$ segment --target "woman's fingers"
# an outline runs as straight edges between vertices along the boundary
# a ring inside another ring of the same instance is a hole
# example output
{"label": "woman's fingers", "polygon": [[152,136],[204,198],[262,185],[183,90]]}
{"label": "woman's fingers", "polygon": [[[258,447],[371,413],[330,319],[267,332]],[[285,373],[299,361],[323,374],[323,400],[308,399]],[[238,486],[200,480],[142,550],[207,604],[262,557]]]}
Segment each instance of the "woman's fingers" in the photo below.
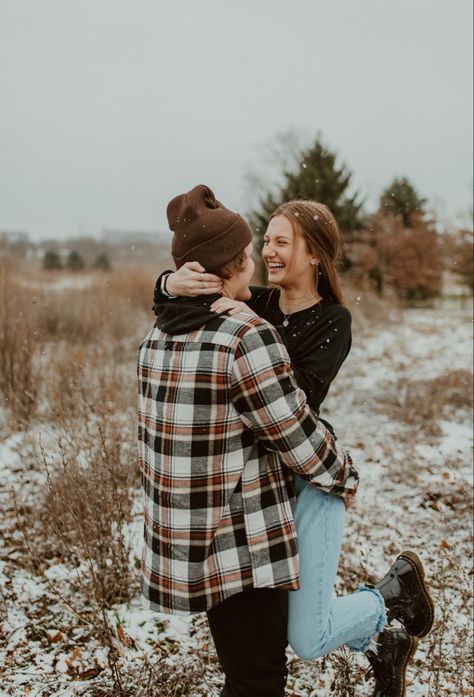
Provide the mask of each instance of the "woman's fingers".
{"label": "woman's fingers", "polygon": [[214,286],[218,285],[222,285],[222,278],[211,273],[207,273],[204,267],[198,262],[187,262],[179,269],[183,271],[183,275],[186,269],[189,273],[185,273],[186,277],[192,278],[194,281],[198,281],[202,283],[211,284]]}
{"label": "woman's fingers", "polygon": [[186,262],[175,272],[168,276],[167,285],[169,292],[174,295],[195,297],[201,295],[219,294],[222,290],[222,279],[214,274],[206,273],[204,267],[198,262]]}
{"label": "woman's fingers", "polygon": [[230,299],[226,299],[222,298],[224,299],[219,299],[212,304],[210,308],[213,311],[219,313],[223,312],[227,312],[235,307],[241,304],[236,301]]}
{"label": "woman's fingers", "polygon": [[239,302],[235,309],[229,312],[230,315],[235,314],[238,312],[242,312],[253,317],[257,317],[258,315],[244,302]]}
{"label": "woman's fingers", "polygon": [[204,274],[199,274],[200,278],[199,277],[199,282],[202,286],[206,287],[210,287],[222,289],[222,279],[219,277],[211,274],[203,273]]}
{"label": "woman's fingers", "polygon": [[212,274],[203,273],[193,274],[193,281],[195,284],[196,295],[205,295],[218,294],[222,292],[223,286],[221,278]]}
{"label": "woman's fingers", "polygon": [[202,265],[198,262],[187,262],[182,266],[186,268],[186,278],[194,284],[193,290],[196,295],[205,294],[203,295],[220,293],[222,290],[222,278],[211,273],[207,273]]}
{"label": "woman's fingers", "polygon": [[354,494],[347,494],[342,497],[345,505],[346,509],[349,509],[353,507],[355,502],[355,498]]}
{"label": "woman's fingers", "polygon": [[167,289],[172,295],[183,296],[191,296],[195,295],[195,279],[200,277],[200,273],[196,270],[202,266],[196,262],[188,262],[169,275],[167,281]]}
{"label": "woman's fingers", "polygon": [[185,262],[180,268],[184,269],[184,268],[198,273],[205,272],[205,270],[203,266],[198,262],[192,261],[194,262]]}
{"label": "woman's fingers", "polygon": [[208,283],[216,285],[222,285],[222,278],[218,276],[208,273],[202,273],[202,278],[205,283]]}
{"label": "woman's fingers", "polygon": [[219,299],[212,304],[210,309],[215,312],[220,313],[226,312],[227,314],[232,315],[242,312],[248,315],[257,316],[244,302],[225,298],[221,298],[223,299]]}
{"label": "woman's fingers", "polygon": [[196,295],[207,295],[218,294],[222,292],[222,284],[216,285],[209,285],[205,282],[196,287]]}

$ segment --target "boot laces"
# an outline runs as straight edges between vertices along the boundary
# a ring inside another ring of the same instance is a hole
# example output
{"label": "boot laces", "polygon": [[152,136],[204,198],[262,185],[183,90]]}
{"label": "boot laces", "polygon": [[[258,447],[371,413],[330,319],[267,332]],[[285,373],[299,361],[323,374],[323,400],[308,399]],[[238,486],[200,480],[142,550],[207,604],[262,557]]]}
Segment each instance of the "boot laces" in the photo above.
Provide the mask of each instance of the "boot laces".
{"label": "boot laces", "polygon": [[385,659],[387,652],[383,650],[386,648],[383,645],[379,646],[378,655],[371,652],[366,654],[370,665],[365,674],[365,680],[368,681],[371,677],[375,678],[377,684],[381,686],[390,686],[390,677],[386,671],[386,663]]}

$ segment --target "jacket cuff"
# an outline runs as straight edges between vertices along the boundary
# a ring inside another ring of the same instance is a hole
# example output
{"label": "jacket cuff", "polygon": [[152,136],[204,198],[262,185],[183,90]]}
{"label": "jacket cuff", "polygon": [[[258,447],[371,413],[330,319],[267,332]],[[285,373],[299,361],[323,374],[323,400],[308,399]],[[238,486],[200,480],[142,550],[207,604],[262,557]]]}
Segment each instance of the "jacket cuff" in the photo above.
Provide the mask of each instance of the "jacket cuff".
{"label": "jacket cuff", "polygon": [[164,270],[157,279],[155,284],[153,296],[153,309],[156,315],[156,307],[167,302],[168,300],[178,296],[173,296],[167,293],[165,294],[162,289],[163,288],[164,278],[174,272],[171,270]]}

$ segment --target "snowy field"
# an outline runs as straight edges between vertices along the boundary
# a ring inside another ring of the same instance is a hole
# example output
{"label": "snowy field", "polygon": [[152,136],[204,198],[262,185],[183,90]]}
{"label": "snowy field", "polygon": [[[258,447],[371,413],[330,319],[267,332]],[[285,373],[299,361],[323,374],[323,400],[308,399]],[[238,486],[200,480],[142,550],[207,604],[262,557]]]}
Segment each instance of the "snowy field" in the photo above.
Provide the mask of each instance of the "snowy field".
{"label": "snowy field", "polygon": [[[423,560],[436,606],[436,621],[432,633],[421,641],[409,673],[408,696],[431,697],[473,695],[472,666],[472,414],[468,403],[472,374],[472,317],[465,312],[408,310],[376,326],[367,322],[358,323],[352,352],[334,384],[321,413],[334,425],[340,444],[350,449],[361,471],[361,484],[355,505],[348,511],[345,540],[337,584],[338,594],[354,590],[359,583],[382,575],[399,551],[412,548]],[[203,616],[171,618],[142,610],[137,593],[129,602],[113,604],[107,612],[107,626],[112,628],[108,647],[95,631],[92,608],[81,594],[75,581],[87,571],[79,558],[75,565],[59,561],[52,552],[43,563],[42,573],[32,570],[25,557],[36,552],[26,550],[12,498],[12,491],[33,510],[45,491],[45,472],[39,461],[39,439],[47,455],[57,438],[57,425],[37,421],[25,432],[8,433],[6,420],[1,430],[0,459],[3,546],[0,555],[0,695],[68,696],[83,695],[218,696],[222,680]],[[288,697],[369,696],[374,688],[364,658],[342,650],[314,663],[302,662],[289,653]],[[137,488],[132,520],[124,531],[131,546],[130,565],[135,584],[141,539],[141,498]],[[132,365],[129,379],[135,380]]]}

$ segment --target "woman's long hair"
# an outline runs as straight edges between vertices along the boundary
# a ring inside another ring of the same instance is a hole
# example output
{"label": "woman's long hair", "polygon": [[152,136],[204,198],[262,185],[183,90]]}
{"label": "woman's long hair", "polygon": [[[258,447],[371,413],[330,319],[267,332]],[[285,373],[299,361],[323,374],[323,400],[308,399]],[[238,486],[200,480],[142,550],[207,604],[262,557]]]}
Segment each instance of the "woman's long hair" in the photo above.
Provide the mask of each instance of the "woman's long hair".
{"label": "woman's long hair", "polygon": [[321,261],[316,268],[318,293],[327,300],[343,305],[344,298],[339,277],[336,266],[342,239],[336,220],[328,207],[318,202],[307,200],[293,200],[279,206],[271,215],[270,219],[280,215],[285,216],[291,223],[295,238],[294,254],[296,254],[298,240],[302,239],[306,244],[309,251]]}

